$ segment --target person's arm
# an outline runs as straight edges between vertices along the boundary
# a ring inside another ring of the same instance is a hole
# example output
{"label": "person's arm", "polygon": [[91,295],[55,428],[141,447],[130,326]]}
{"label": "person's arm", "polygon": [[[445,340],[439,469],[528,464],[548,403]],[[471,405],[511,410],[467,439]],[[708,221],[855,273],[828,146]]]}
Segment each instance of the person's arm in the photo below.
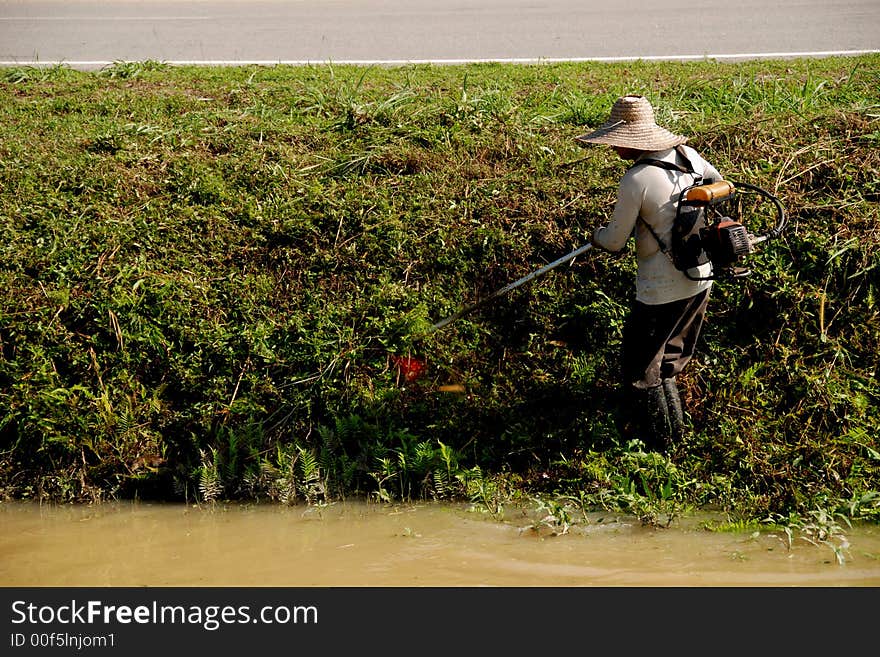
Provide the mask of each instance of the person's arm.
{"label": "person's arm", "polygon": [[592,245],[614,252],[621,250],[632,234],[641,209],[643,197],[643,190],[626,175],[621,182],[618,191],[618,197],[609,223],[605,226],[599,227],[593,232]]}
{"label": "person's arm", "polygon": [[703,175],[704,180],[710,180],[713,182],[718,182],[724,180],[723,176],[722,176],[714,166],[708,162],[704,160],[704,164]]}

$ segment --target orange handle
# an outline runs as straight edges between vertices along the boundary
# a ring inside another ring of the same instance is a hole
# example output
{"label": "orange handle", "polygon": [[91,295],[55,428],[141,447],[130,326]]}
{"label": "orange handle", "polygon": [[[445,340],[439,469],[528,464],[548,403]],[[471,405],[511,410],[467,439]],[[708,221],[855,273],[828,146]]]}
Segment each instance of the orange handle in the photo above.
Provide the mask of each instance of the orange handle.
{"label": "orange handle", "polygon": [[693,203],[710,203],[716,200],[729,196],[735,189],[733,184],[727,181],[720,181],[694,187],[687,191],[686,197],[686,201]]}

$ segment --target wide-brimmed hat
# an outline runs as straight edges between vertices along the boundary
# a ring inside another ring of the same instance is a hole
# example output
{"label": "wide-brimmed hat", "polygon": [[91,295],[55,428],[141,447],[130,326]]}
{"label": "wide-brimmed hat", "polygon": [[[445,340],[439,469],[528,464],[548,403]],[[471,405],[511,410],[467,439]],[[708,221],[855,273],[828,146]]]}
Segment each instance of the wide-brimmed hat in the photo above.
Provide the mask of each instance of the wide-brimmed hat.
{"label": "wide-brimmed hat", "polygon": [[618,99],[612,107],[609,120],[592,132],[575,137],[578,142],[602,144],[648,151],[664,150],[684,143],[688,138],[673,133],[655,123],[654,111],[650,103],[645,97],[637,95],[628,95]]}

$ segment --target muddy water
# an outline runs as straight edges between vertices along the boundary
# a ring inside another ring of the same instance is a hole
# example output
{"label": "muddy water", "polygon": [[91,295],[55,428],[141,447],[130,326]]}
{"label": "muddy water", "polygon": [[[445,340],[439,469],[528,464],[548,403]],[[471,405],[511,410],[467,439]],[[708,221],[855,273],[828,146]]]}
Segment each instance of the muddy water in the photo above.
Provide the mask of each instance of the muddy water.
{"label": "muddy water", "polygon": [[561,536],[535,530],[535,519],[519,513],[500,520],[458,505],[418,504],[392,507],[365,503],[341,503],[323,507],[161,505],[144,503],[116,503],[91,506],[53,506],[4,502],[0,507],[0,586],[715,586],[880,586],[880,526],[847,529],[842,564],[831,548],[796,539],[790,549],[781,535],[709,532],[704,529],[705,517],[678,520],[668,529],[647,529],[628,519],[596,516]]}

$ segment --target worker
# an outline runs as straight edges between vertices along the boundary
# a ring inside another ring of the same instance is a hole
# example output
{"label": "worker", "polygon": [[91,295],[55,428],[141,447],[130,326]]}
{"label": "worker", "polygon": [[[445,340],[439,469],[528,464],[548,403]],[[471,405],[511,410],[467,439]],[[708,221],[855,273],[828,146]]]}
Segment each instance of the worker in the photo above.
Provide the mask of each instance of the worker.
{"label": "worker", "polygon": [[708,277],[711,271],[708,263],[688,275],[676,268],[666,245],[670,244],[677,201],[682,190],[696,183],[723,180],[721,174],[692,148],[685,145],[686,138],[657,125],[653,108],[648,99],[640,95],[626,95],[613,104],[609,120],[593,131],[575,138],[581,144],[601,144],[609,146],[623,159],[632,162],[619,183],[615,205],[608,223],[595,229],[591,240],[593,245],[611,252],[621,251],[634,234],[637,265],[634,301],[625,320],[622,336],[621,366],[626,403],[622,408],[636,412],[634,425],[647,449],[665,452],[681,440],[685,432],[685,417],[677,379],[692,357],[706,313],[712,282]]}

